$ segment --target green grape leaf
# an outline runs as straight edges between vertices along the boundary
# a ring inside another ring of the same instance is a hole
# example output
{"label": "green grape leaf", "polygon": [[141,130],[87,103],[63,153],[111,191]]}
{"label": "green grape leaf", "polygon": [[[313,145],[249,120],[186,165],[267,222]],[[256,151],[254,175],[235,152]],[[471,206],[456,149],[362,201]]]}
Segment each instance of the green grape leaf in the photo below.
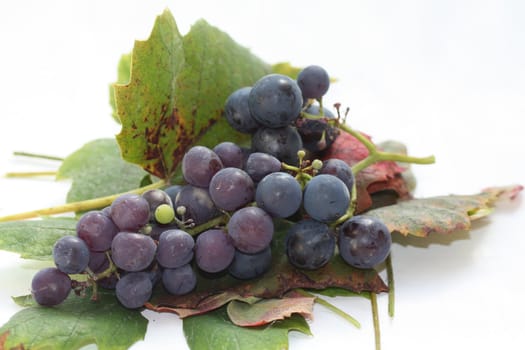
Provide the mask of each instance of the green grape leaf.
{"label": "green grape leaf", "polygon": [[144,339],[148,321],[138,311],[126,309],[119,304],[113,293],[99,292],[99,300],[91,301],[89,297],[81,297],[71,294],[65,302],[55,307],[45,307],[35,306],[21,310],[0,328],[0,349],[38,349],[69,350],[79,349],[87,344],[96,344],[99,350],[111,350],[128,349],[134,342]]}
{"label": "green grape leaf", "polygon": [[41,220],[21,221],[6,222],[0,223],[0,249],[3,250],[21,254],[22,258],[41,260],[52,260],[52,248],[57,239],[65,235],[76,235],[76,220],[69,218],[45,218]]}
{"label": "green grape leaf", "polygon": [[117,71],[117,79],[115,83],[109,85],[109,99],[110,105],[112,109],[112,116],[116,122],[120,123],[120,121],[117,112],[116,106],[114,84],[126,84],[129,82],[131,74],[131,54],[123,54],[120,59],[118,64]]}
{"label": "green grape leaf", "polygon": [[489,215],[497,199],[508,197],[513,198],[524,188],[520,186],[487,188],[478,194],[470,195],[452,195],[402,201],[394,205],[379,208],[368,211],[364,215],[371,216],[381,219],[387,226],[391,232],[396,232],[405,236],[410,235],[421,237],[425,237],[432,233],[449,234],[458,231],[470,230],[472,221]]}
{"label": "green grape leaf", "polygon": [[269,66],[237,44],[226,34],[202,20],[196,22],[185,36],[181,36],[171,13],[167,10],[157,18],[150,36],[146,41],[136,41],[132,54],[131,76],[128,84],[115,84],[115,99],[118,117],[122,124],[121,132],[116,137],[121,148],[123,159],[139,165],[152,174],[161,178],[171,178],[176,171],[185,151],[195,143],[211,147],[224,140],[240,143],[245,142],[249,137],[233,130],[222,115],[224,103],[229,94],[240,87],[251,85],[258,79],[270,71]]}
{"label": "green grape leaf", "polygon": [[199,276],[196,291],[179,297],[167,294],[156,294],[151,301],[150,308],[157,311],[174,312],[184,317],[205,313],[218,308],[234,300],[253,302],[257,299],[247,300],[251,298],[281,298],[288,292],[297,288],[313,289],[317,290],[332,287],[339,287],[356,292],[371,291],[378,293],[389,290],[376,271],[372,269],[357,269],[347,265],[339,255],[334,256],[328,264],[314,271],[302,270],[293,267],[288,261],[285,251],[285,237],[291,222],[280,221],[276,227],[272,244],[272,265],[269,271],[259,278],[242,282],[228,275],[218,278],[210,279]]}
{"label": "green grape leaf", "polygon": [[246,327],[261,326],[277,320],[282,320],[295,314],[299,314],[308,319],[313,319],[313,306],[315,301],[315,297],[304,297],[285,297],[278,299],[264,299],[254,303],[248,303],[235,300],[230,302],[227,307],[227,312],[230,319],[235,325]]}
{"label": "green grape leaf", "polygon": [[277,350],[288,349],[288,333],[291,331],[298,331],[311,336],[311,334],[308,324],[302,316],[296,314],[291,317],[281,321],[277,321],[267,325],[258,327],[240,327],[235,325],[230,321],[225,308],[221,308],[212,312],[202,315],[186,318],[183,321],[183,330],[189,346],[191,350],[222,350],[239,349],[262,350]]}
{"label": "green grape leaf", "polygon": [[140,187],[141,181],[148,174],[138,166],[124,161],[121,156],[118,145],[114,139],[97,139],[86,144],[65,159],[58,170],[57,179],[72,179],[72,185],[67,195],[67,203],[106,196],[128,191]]}

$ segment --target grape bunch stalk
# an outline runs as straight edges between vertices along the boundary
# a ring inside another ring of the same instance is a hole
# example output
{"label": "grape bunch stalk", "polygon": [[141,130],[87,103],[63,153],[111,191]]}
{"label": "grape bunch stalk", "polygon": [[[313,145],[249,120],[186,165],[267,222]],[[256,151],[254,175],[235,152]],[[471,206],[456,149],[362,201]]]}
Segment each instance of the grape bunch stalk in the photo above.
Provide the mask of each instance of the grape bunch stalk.
{"label": "grape bunch stalk", "polygon": [[[251,147],[245,148],[228,141],[221,142],[212,149],[198,144],[187,150],[181,162],[184,183],[160,189],[151,189],[141,194],[124,194],[117,197],[107,208],[85,212],[78,221],[75,235],[59,238],[52,249],[56,267],[41,269],[32,280],[32,294],[37,303],[46,306],[59,305],[73,291],[80,295],[91,289],[96,299],[98,287],[114,289],[116,297],[124,307],[132,309],[141,308],[149,301],[156,285],[173,295],[184,295],[195,290],[199,274],[210,277],[227,273],[241,281],[258,278],[264,275],[272,266],[272,255],[285,253],[290,264],[299,269],[316,270],[328,264],[337,250],[344,261],[355,268],[372,269],[388,257],[392,241],[388,228],[378,219],[354,214],[357,198],[355,174],[371,163],[385,159],[419,162],[429,161],[379,151],[364,137],[341,122],[339,109],[336,116],[321,104],[330,84],[328,73],[320,66],[308,66],[300,72],[296,80],[280,74],[268,74],[250,87],[243,87],[231,93],[225,102],[225,117],[234,130],[251,135]],[[369,149],[369,156],[352,167],[340,159],[321,159],[342,130],[351,133]],[[271,252],[276,220],[285,219],[292,222],[285,238],[285,252]]]}

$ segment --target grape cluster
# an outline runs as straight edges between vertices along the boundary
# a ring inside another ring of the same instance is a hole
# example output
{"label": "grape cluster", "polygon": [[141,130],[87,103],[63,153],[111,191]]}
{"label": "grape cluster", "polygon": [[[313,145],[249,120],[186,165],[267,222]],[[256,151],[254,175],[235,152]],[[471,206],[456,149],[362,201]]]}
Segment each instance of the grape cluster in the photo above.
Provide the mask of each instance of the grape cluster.
{"label": "grape cluster", "polygon": [[[225,116],[232,127],[240,132],[252,134],[252,150],[269,154],[288,164],[299,166],[297,152],[302,149],[306,150],[315,156],[329,147],[338,135],[338,129],[326,121],[334,118],[333,113],[319,105],[312,104],[314,100],[321,101],[328,89],[330,84],[328,73],[321,67],[312,65],[307,67],[300,72],[296,80],[280,74],[270,74],[263,77],[250,87],[243,87],[233,92],[228,98],[225,105]],[[305,113],[319,117],[315,119],[304,118],[300,115],[304,108]]]}
{"label": "grape cluster", "polygon": [[[287,219],[293,222],[285,238],[285,253],[290,263],[300,269],[315,270],[327,264],[337,249],[344,261],[357,268],[372,268],[383,261],[389,253],[391,244],[390,232],[381,221],[368,217],[351,215],[355,196],[355,178],[349,165],[340,159],[314,160],[307,155],[318,155],[329,147],[338,135],[337,126],[329,121],[335,115],[322,107],[322,97],[328,89],[330,80],[325,70],[317,66],[309,66],[299,73],[297,80],[278,74],[267,75],[250,87],[241,88],[230,95],[225,104],[225,116],[232,127],[239,131],[252,134],[251,149],[244,149],[232,142],[221,142],[212,149],[201,145],[192,146],[185,154],[180,165],[185,184],[147,191],[142,194],[127,194],[117,197],[109,207],[83,214],[78,221],[75,236],[63,236],[54,245],[53,256],[56,267],[43,269],[32,280],[32,294],[39,304],[49,306],[60,304],[72,290],[79,292],[89,286],[112,288],[122,306],[133,309],[141,307],[150,299],[155,286],[160,285],[172,295],[183,295],[195,289],[199,272],[210,278],[227,273],[241,281],[260,277],[270,269],[272,261],[272,244],[275,219]],[[76,281],[74,275],[87,274],[87,285]],[[311,104],[317,98],[319,105]]]}

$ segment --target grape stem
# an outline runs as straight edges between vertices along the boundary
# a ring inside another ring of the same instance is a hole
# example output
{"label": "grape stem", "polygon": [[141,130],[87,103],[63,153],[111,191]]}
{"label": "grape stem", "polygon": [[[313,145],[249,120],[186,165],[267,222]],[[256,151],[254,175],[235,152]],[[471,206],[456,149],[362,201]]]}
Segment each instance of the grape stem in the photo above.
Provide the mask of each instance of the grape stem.
{"label": "grape stem", "polygon": [[64,159],[60,157],[45,155],[32,153],[26,152],[17,151],[13,152],[14,157],[15,156],[21,156],[35,158],[51,160],[58,161],[63,161]]}
{"label": "grape stem", "polygon": [[54,176],[58,173],[55,171],[41,171],[37,172],[9,172],[4,175],[7,178],[24,178],[31,177],[50,176]]}
{"label": "grape stem", "polygon": [[129,191],[108,196],[81,201],[68,203],[63,205],[35,210],[6,216],[0,217],[0,222],[4,222],[11,221],[28,219],[43,216],[52,215],[70,212],[76,212],[92,210],[102,208],[109,205],[118,197],[124,194],[132,193],[139,194],[151,189],[160,188],[167,184],[166,180],[162,180],[152,184]]}
{"label": "grape stem", "polygon": [[306,291],[302,289],[296,289],[297,292],[302,295],[315,298],[315,302],[325,307],[331,311],[338,315],[350,323],[357,328],[361,328],[360,322],[350,315],[344,311],[334,305],[330,303],[326,300]]}
{"label": "grape stem", "polygon": [[394,316],[395,306],[395,288],[393,268],[391,254],[389,254],[386,260],[386,264],[387,280],[389,290],[388,293],[388,313],[391,318],[395,317]]}
{"label": "grape stem", "polygon": [[352,173],[356,174],[372,164],[381,161],[391,161],[408,163],[419,164],[430,164],[435,163],[435,158],[433,155],[425,157],[415,157],[397,153],[385,152],[380,150],[366,137],[358,131],[353,129],[347,125],[336,120],[327,120],[327,118],[322,116],[313,115],[305,112],[301,112],[301,116],[304,118],[316,120],[325,120],[330,123],[335,123],[338,128],[346,132],[354,137],[367,148],[369,153],[368,156],[352,166]]}
{"label": "grape stem", "polygon": [[374,332],[375,342],[375,348],[376,350],[380,350],[381,348],[380,333],[380,327],[378,311],[377,297],[376,293],[372,292],[371,291],[370,296],[373,319]]}
{"label": "grape stem", "polygon": [[435,158],[433,155],[426,157],[416,157],[395,153],[381,151],[367,138],[361,133],[344,124],[339,124],[339,128],[353,136],[367,148],[369,152],[368,156],[352,166],[352,172],[356,174],[370,165],[376,162],[388,160],[392,161],[419,164],[431,164],[435,162]]}

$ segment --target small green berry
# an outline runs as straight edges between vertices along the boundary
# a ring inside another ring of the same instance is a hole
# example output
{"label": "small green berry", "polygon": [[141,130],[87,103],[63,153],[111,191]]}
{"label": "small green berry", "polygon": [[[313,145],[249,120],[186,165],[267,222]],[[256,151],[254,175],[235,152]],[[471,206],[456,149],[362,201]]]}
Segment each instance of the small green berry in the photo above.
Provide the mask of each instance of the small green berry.
{"label": "small green berry", "polygon": [[314,159],[316,160],[313,160],[312,164],[312,168],[316,170],[320,170],[322,168],[323,164],[324,163],[320,160],[318,159]]}
{"label": "small green berry", "polygon": [[155,219],[158,223],[163,224],[167,224],[174,220],[175,216],[175,213],[173,207],[167,204],[161,204],[156,208],[155,213]]}

